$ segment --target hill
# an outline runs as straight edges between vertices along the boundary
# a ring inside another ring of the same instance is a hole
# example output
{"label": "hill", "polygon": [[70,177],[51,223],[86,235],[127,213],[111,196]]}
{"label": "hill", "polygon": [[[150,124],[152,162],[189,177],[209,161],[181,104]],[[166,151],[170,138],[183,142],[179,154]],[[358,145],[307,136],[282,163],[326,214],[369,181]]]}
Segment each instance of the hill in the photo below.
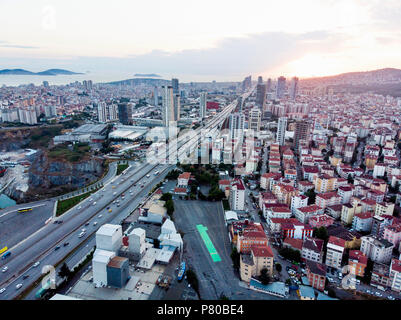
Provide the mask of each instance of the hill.
{"label": "hill", "polygon": [[67,70],[61,69],[49,69],[44,71],[38,72],[32,72],[27,70],[21,69],[2,69],[4,70],[0,70],[0,75],[44,75],[48,76],[65,75],[84,74],[82,73],[78,73]]}

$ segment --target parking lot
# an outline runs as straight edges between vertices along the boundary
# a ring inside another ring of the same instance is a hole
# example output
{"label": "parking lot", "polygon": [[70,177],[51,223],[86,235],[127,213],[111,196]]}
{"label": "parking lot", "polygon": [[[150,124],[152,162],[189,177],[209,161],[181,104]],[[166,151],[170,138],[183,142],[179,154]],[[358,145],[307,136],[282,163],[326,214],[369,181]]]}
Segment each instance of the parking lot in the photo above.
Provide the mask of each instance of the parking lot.
{"label": "parking lot", "polygon": [[[221,202],[196,201],[188,200],[174,200],[175,205],[174,220],[178,231],[184,232],[184,251],[183,258],[188,264],[191,269],[195,271],[199,281],[200,293],[202,299],[209,299],[214,300],[220,298],[222,294],[232,299],[262,299],[275,300],[280,299],[270,295],[250,290],[240,282],[238,275],[234,271],[232,261],[230,256],[231,252],[231,245],[224,219],[224,212]],[[221,261],[213,261],[211,256],[196,227],[198,225],[202,225],[207,228],[207,233]]]}

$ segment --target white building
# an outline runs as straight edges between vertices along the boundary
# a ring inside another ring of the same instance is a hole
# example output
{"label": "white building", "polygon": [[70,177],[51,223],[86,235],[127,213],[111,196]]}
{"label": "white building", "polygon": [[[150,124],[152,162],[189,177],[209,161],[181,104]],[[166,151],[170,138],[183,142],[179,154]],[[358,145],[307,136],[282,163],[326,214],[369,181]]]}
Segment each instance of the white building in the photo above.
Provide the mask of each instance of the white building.
{"label": "white building", "polygon": [[229,199],[230,203],[231,210],[236,211],[243,211],[245,207],[245,187],[242,180],[241,179],[237,179],[232,182],[231,186]]}
{"label": "white building", "polygon": [[249,113],[249,124],[248,128],[257,132],[261,131],[260,130],[261,114],[259,107],[255,107],[251,109]]}
{"label": "white building", "polygon": [[285,139],[286,130],[287,126],[287,118],[285,117],[280,117],[278,121],[278,125],[276,137],[276,142],[278,142],[280,146],[284,145]]}
{"label": "white building", "polygon": [[146,248],[145,244],[146,234],[145,230],[141,228],[136,228],[132,230],[128,236],[128,242],[129,252],[140,258],[144,255]]}
{"label": "white building", "polygon": [[93,281],[93,282],[97,288],[98,287],[107,286],[107,265],[112,258],[116,256],[115,252],[104,250],[97,248],[95,251],[92,261]]}
{"label": "white building", "polygon": [[121,225],[105,224],[100,227],[96,233],[96,245],[97,249],[108,250],[116,253],[122,244],[122,229]]}
{"label": "white building", "polygon": [[375,262],[382,263],[386,264],[390,262],[394,245],[385,239],[381,239],[375,236],[362,236],[361,239],[361,244],[360,251],[373,261]]}
{"label": "white building", "polygon": [[294,216],[297,208],[306,207],[308,204],[308,197],[303,195],[296,195],[291,197],[291,212]]}
{"label": "white building", "polygon": [[385,175],[386,167],[384,164],[380,163],[379,164],[375,164],[373,171],[373,176],[374,178],[381,177]]}
{"label": "white building", "polygon": [[162,86],[162,114],[163,126],[167,127],[171,124],[169,123],[175,121],[174,112],[174,106],[173,87],[171,86]]}
{"label": "white building", "polygon": [[342,239],[337,237],[332,236],[331,235],[327,244],[326,265],[333,268],[337,269],[341,269],[341,264],[345,247],[345,240]]}

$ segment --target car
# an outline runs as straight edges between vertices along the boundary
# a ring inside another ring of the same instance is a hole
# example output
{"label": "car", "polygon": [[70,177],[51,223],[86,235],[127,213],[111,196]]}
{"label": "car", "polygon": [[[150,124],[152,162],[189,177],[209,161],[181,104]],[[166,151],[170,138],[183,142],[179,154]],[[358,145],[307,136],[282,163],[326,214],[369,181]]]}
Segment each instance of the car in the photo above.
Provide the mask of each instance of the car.
{"label": "car", "polygon": [[120,207],[120,205],[121,204],[117,203],[117,207]]}
{"label": "car", "polygon": [[96,202],[94,202],[93,205],[94,206],[98,203]]}
{"label": "car", "polygon": [[85,232],[86,232],[86,229],[84,228],[80,231]]}
{"label": "car", "polygon": [[63,223],[63,220],[58,220],[58,223],[61,224]]}
{"label": "car", "polygon": [[80,210],[82,207],[80,206],[76,209]]}
{"label": "car", "polygon": [[16,288],[17,290],[21,288],[22,287],[22,283],[20,283],[16,285]]}
{"label": "car", "polygon": [[55,248],[55,252],[56,251],[60,249],[60,246],[56,246]]}
{"label": "car", "polygon": [[97,217],[101,218],[102,216],[102,214],[101,214]]}
{"label": "car", "polygon": [[96,220],[93,224],[95,227],[97,224]]}
{"label": "car", "polygon": [[62,245],[64,246],[68,246],[69,244],[69,242],[66,242]]}
{"label": "car", "polygon": [[2,270],[3,273],[7,271],[8,269],[8,268],[6,265]]}
{"label": "car", "polygon": [[92,202],[93,200],[93,198],[91,198],[90,197],[89,202]]}
{"label": "car", "polygon": [[33,264],[33,267],[35,267],[39,266],[40,262],[41,261],[37,261],[37,262]]}
{"label": "car", "polygon": [[28,276],[30,275],[24,275],[22,279],[24,280],[30,277]]}
{"label": "car", "polygon": [[376,296],[380,297],[383,295],[381,293],[376,291],[375,294]]}
{"label": "car", "polygon": [[114,192],[113,195],[116,195],[116,192]]}
{"label": "car", "polygon": [[389,300],[395,300],[395,298],[390,295],[386,298]]}
{"label": "car", "polygon": [[2,294],[6,289],[7,288],[4,288],[0,289],[0,294]]}
{"label": "car", "polygon": [[86,225],[84,226],[87,226],[91,223],[88,222],[84,224]]}

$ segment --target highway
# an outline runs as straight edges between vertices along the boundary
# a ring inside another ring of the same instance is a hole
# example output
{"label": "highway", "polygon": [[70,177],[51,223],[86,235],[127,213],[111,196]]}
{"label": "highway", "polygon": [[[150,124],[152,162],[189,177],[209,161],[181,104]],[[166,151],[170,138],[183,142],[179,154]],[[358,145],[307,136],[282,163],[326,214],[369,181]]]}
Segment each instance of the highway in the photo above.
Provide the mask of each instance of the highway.
{"label": "highway", "polygon": [[[0,273],[0,290],[5,289],[0,295],[0,300],[13,299],[22,291],[28,287],[41,276],[41,268],[45,265],[55,265],[63,259],[74,249],[95,233],[100,226],[106,223],[121,223],[124,210],[127,215],[135,209],[144,199],[146,189],[150,189],[157,183],[155,174],[158,170],[159,175],[165,174],[176,166],[172,164],[139,164],[135,167],[130,166],[124,173],[104,184],[104,187],[82,202],[65,213],[60,217],[55,219],[63,223],[50,223],[27,239],[14,246],[11,256],[4,260],[0,260],[0,268],[8,267],[7,271]],[[177,153],[179,158],[186,154],[198,144],[201,130],[207,131],[219,127],[230,113],[236,108],[236,100],[227,106],[204,126],[195,130],[199,135],[186,140],[188,136],[182,135],[175,141],[179,147]],[[252,90],[243,95],[243,101],[251,94]],[[85,234],[81,237],[77,236],[85,229]],[[36,267],[32,266],[39,260],[40,265]],[[111,214],[107,208],[113,209]],[[19,289],[15,287],[20,284]],[[121,198],[124,193],[124,200]],[[88,247],[88,252],[92,249]],[[119,200],[120,204],[115,202]]]}

